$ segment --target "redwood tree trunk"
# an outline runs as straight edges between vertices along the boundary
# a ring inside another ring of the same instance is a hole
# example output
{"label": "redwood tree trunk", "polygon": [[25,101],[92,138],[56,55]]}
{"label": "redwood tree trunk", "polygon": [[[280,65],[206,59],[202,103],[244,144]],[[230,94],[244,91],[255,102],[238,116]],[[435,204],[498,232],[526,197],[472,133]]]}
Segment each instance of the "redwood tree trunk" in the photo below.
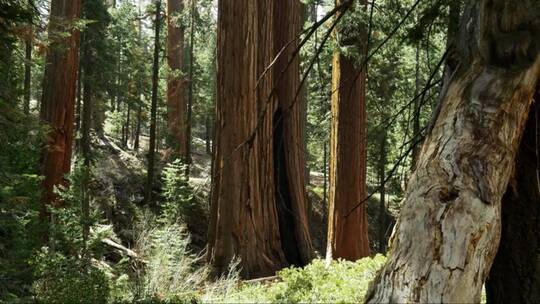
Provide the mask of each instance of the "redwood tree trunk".
{"label": "redwood tree trunk", "polygon": [[500,245],[486,283],[487,303],[540,303],[540,264],[538,264],[540,243],[540,221],[540,191],[539,186],[540,162],[539,155],[540,151],[539,142],[540,96],[537,93],[536,103],[531,110],[517,157],[516,168],[502,201],[502,229]]}
{"label": "redwood tree trunk", "polygon": [[[332,87],[332,119],[330,153],[329,221],[327,244],[327,260],[341,258],[353,261],[369,255],[368,225],[365,204],[348,214],[351,209],[366,198],[367,189],[366,182],[366,112],[365,105],[366,83],[366,69],[358,66],[358,61],[341,53],[336,51],[333,58]],[[362,34],[357,37],[343,37],[338,29],[336,33],[338,43],[344,47],[355,48],[361,53],[365,53],[365,41],[360,41],[367,36],[365,29],[361,29]],[[341,4],[341,0],[337,0],[336,5]]]}
{"label": "redwood tree trunk", "polygon": [[416,170],[410,180],[399,219],[393,234],[388,259],[366,296],[369,303],[405,302],[454,302],[465,303],[480,302],[481,289],[497,252],[501,228],[501,201],[514,167],[515,159],[540,71],[540,58],[537,44],[530,42],[538,39],[538,17],[537,2],[502,0],[471,1],[465,12],[456,54],[459,64],[441,96],[442,107],[433,129],[427,138],[419,155]]}
{"label": "redwood tree trunk", "polygon": [[[303,94],[297,94],[300,87],[300,59],[297,55],[292,62],[288,65],[298,44],[298,40],[288,46],[276,62],[274,68],[274,85],[276,89],[277,107],[274,116],[273,136],[274,140],[274,172],[276,187],[276,203],[278,207],[282,247],[290,264],[304,265],[312,259],[313,250],[310,238],[308,223],[308,202],[306,190],[306,165],[305,152],[306,100]],[[304,7],[300,1],[282,0],[274,0],[274,49],[276,55],[291,41],[297,38],[303,27]],[[282,79],[277,78],[285,70]],[[297,256],[293,260],[292,255]]]}
{"label": "redwood tree trunk", "polygon": [[184,6],[183,0],[167,0],[167,27],[168,31],[167,38],[167,62],[169,66],[171,75],[169,77],[167,85],[167,98],[168,132],[177,155],[186,161],[186,103],[184,89],[184,78],[182,69],[184,56],[184,26],[181,18]]}
{"label": "redwood tree trunk", "polygon": [[[264,75],[258,84],[258,78],[272,60],[274,54],[273,31],[279,29],[274,27],[274,11],[280,8],[279,12],[293,14],[288,20],[300,20],[293,17],[296,12],[287,10],[282,5],[289,5],[292,10],[296,2],[267,0],[220,0],[219,4],[218,31],[218,59],[216,121],[216,139],[214,147],[214,159],[211,216],[209,232],[209,258],[217,273],[225,272],[234,256],[241,258],[242,275],[247,278],[272,275],[278,270],[292,263],[304,264],[311,255],[311,246],[307,229],[305,209],[305,192],[295,187],[303,187],[301,158],[291,149],[289,138],[296,135],[297,130],[288,130],[290,124],[301,123],[296,108],[276,110],[281,106],[290,104],[291,100],[269,98],[275,75],[271,72]],[[288,172],[298,172],[300,176],[290,177]],[[283,195],[286,200],[276,199],[276,195]],[[292,90],[283,92],[288,99]],[[297,66],[287,72],[297,73]],[[287,236],[281,234],[285,227]],[[292,155],[287,155],[284,151],[291,151]],[[287,212],[284,219],[283,211]]]}
{"label": "redwood tree trunk", "polygon": [[47,137],[48,144],[43,153],[42,161],[43,187],[41,217],[44,219],[48,217],[47,207],[50,203],[57,205],[57,197],[54,193],[54,187],[64,183],[64,175],[70,172],[74,122],[74,110],[80,35],[74,24],[75,19],[80,18],[81,6],[81,0],[66,1],[55,0],[51,1],[51,20],[49,26],[49,32],[66,32],[70,34],[65,37],[56,35],[50,37],[60,37],[52,40],[46,60],[40,115],[42,121],[50,127]]}

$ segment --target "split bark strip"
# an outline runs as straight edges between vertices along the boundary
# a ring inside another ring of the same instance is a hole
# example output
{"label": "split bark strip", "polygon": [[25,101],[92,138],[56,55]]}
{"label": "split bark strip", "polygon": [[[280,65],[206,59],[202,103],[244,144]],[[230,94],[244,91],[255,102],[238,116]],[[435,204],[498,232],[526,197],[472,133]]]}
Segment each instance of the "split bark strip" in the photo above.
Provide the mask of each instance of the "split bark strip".
{"label": "split bark strip", "polygon": [[419,155],[418,168],[411,178],[399,219],[392,237],[388,260],[365,296],[368,303],[408,302],[453,302],[468,303],[480,301],[481,290],[497,251],[500,237],[501,201],[514,167],[515,159],[540,71],[539,46],[531,41],[538,41],[540,32],[538,3],[533,1],[484,0],[470,2],[463,18],[457,51],[461,63],[444,96],[441,112],[431,133],[427,138]]}

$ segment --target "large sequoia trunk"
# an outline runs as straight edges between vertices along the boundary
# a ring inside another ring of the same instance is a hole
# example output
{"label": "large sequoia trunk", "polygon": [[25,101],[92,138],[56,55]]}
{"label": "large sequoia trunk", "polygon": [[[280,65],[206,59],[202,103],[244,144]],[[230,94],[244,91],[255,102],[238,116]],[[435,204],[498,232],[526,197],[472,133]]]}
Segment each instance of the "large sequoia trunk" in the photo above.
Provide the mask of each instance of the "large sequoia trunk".
{"label": "large sequoia trunk", "polygon": [[[220,0],[219,4],[218,37],[218,57],[216,123],[216,139],[214,149],[214,158],[211,217],[208,240],[210,261],[217,273],[224,273],[235,256],[241,259],[242,275],[247,278],[271,275],[281,268],[291,264],[304,265],[311,256],[311,246],[307,225],[305,207],[305,192],[302,178],[303,160],[292,140],[300,132],[297,125],[300,121],[300,104],[292,106],[291,92],[295,90],[294,84],[298,80],[293,76],[286,76],[285,84],[278,89],[277,99],[269,96],[274,82],[274,73],[266,73],[258,83],[258,79],[274,56],[274,32],[274,9],[291,16],[287,20],[298,20],[295,1],[253,0]],[[295,24],[282,33],[282,41],[287,41],[291,31],[295,31],[299,24]],[[298,73],[298,62],[295,62],[287,73]],[[281,60],[278,66],[284,66]]]}
{"label": "large sequoia trunk", "polygon": [[184,53],[184,25],[182,24],[183,0],[167,0],[167,60],[170,70],[170,74],[167,85],[167,100],[168,132],[176,153],[186,162],[186,103],[184,89],[184,79],[182,72]]}
{"label": "large sequoia trunk", "polygon": [[56,203],[57,196],[54,192],[54,187],[64,183],[64,175],[70,172],[72,150],[74,119],[74,111],[80,34],[75,25],[75,19],[80,18],[81,6],[81,0],[66,1],[52,0],[51,5],[51,19],[49,25],[49,33],[66,32],[70,35],[50,35],[59,38],[53,39],[47,55],[43,86],[43,92],[41,104],[40,115],[42,122],[48,125],[49,129],[47,136],[47,146],[44,150],[42,160],[43,187],[41,216],[42,220],[48,217],[47,206]]}
{"label": "large sequoia trunk", "polygon": [[[327,259],[333,259],[341,258],[353,261],[369,255],[368,225],[366,208],[364,204],[349,214],[353,207],[364,199],[367,193],[366,176],[366,111],[365,106],[366,84],[366,67],[359,67],[358,61],[336,50],[333,61],[332,84],[332,117],[330,155],[330,181],[328,235],[327,242]],[[336,34],[339,44],[344,47],[356,48],[361,54],[365,53],[365,34],[355,37],[345,37],[347,30],[343,30],[344,34],[338,29]],[[342,0],[337,0],[336,5],[341,4]],[[361,33],[366,33],[365,29],[361,29]]]}
{"label": "large sequoia trunk", "polygon": [[472,303],[480,301],[481,290],[497,252],[501,228],[501,202],[514,167],[515,159],[540,71],[540,56],[538,56],[539,20],[538,1],[483,0],[470,2],[464,14],[455,59],[458,63],[441,95],[442,106],[433,128],[422,148],[417,164],[417,168],[410,180],[399,219],[392,237],[388,260],[365,296],[368,303],[402,302],[421,302],[425,303],[446,302]]}
{"label": "large sequoia trunk", "polygon": [[540,150],[538,143],[540,131],[538,121],[540,117],[540,94],[535,97],[536,103],[533,107],[528,120],[518,154],[515,172],[510,182],[502,202],[502,228],[500,245],[486,283],[487,303],[540,303],[540,266],[539,262],[540,232],[540,190],[539,186],[540,162],[538,154]]}
{"label": "large sequoia trunk", "polygon": [[[276,202],[279,214],[280,230],[283,249],[289,262],[296,265],[304,265],[312,259],[313,250],[309,233],[307,212],[308,202],[306,190],[306,161],[304,152],[305,136],[305,122],[306,101],[302,94],[296,94],[300,86],[300,58],[296,55],[289,66],[288,63],[298,45],[298,36],[303,26],[303,12],[304,8],[300,1],[282,0],[274,0],[274,12],[279,12],[274,15],[274,49],[276,55],[291,41],[297,40],[289,45],[275,63],[274,70],[274,85],[276,86],[277,108],[274,114],[274,127],[273,131],[274,147],[274,172],[276,187]],[[286,69],[281,80],[278,76]],[[291,259],[293,252],[296,257]]]}

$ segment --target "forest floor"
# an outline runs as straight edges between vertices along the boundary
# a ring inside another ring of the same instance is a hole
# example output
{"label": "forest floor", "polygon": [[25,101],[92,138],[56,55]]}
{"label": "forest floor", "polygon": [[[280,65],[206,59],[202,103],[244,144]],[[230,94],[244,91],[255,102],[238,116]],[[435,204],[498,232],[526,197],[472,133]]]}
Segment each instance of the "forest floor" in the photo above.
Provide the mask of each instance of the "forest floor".
{"label": "forest floor", "polygon": [[[138,151],[133,150],[130,145],[124,146],[117,140],[106,135],[100,138],[94,136],[93,147],[96,161],[94,170],[95,180],[92,187],[96,195],[95,203],[113,229],[120,242],[125,246],[129,248],[133,247],[135,240],[133,223],[144,207],[144,187],[146,176],[146,155],[143,151],[146,143],[146,138],[142,138],[141,142],[142,148]],[[206,153],[204,140],[195,137],[193,149],[193,161],[190,172],[190,184],[194,190],[194,195],[196,203],[186,216],[186,224],[191,240],[191,249],[195,252],[200,252],[205,248],[209,208],[208,197],[210,189],[210,174],[211,160],[210,155]],[[313,244],[319,257],[324,257],[326,246],[326,207],[323,198],[324,175],[320,172],[310,172],[310,184],[308,188],[308,195],[310,207],[309,215]],[[378,214],[378,197],[374,196],[368,202],[368,215],[370,224],[377,222]],[[168,160],[171,151],[165,150],[158,150],[158,173]],[[376,248],[377,225],[370,225],[371,247]],[[162,184],[161,177],[157,175],[154,193],[160,193]]]}

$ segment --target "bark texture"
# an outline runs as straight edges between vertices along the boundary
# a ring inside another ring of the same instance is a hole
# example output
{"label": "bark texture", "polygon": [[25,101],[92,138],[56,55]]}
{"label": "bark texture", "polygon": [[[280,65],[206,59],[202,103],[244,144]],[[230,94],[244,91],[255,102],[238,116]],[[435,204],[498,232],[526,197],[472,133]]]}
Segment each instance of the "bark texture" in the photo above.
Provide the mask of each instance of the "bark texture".
{"label": "bark texture", "polygon": [[168,131],[172,141],[175,151],[182,159],[186,160],[186,104],[184,88],[185,82],[182,69],[184,58],[184,27],[181,16],[183,12],[184,6],[183,0],[167,0],[167,62],[169,66],[171,75],[169,77],[167,85],[167,101]]}
{"label": "bark texture", "polygon": [[50,33],[65,32],[70,34],[65,36],[59,35],[50,35],[57,38],[52,41],[47,54],[40,113],[41,121],[50,127],[47,137],[47,146],[44,150],[42,159],[43,189],[42,199],[43,205],[41,212],[42,219],[47,217],[47,204],[58,204],[57,197],[54,193],[54,187],[64,183],[64,175],[70,172],[73,138],[75,98],[80,36],[79,31],[74,28],[74,20],[80,17],[81,7],[81,0],[68,1],[54,0],[51,3],[51,14],[49,28]]}
{"label": "bark texture", "polygon": [[371,303],[406,302],[434,303],[439,302],[465,303],[480,302],[481,290],[496,254],[500,236],[501,200],[506,191],[540,71],[540,57],[538,51],[539,30],[538,1],[483,0],[471,2],[465,11],[457,51],[459,63],[441,95],[442,108],[432,131],[426,139],[419,156],[416,170],[410,180],[399,219],[392,237],[388,260],[366,295],[366,301]]}
{"label": "bark texture", "polygon": [[518,153],[515,173],[510,182],[502,201],[502,228],[500,245],[486,284],[487,303],[540,303],[540,267],[539,260],[540,236],[538,232],[540,228],[540,195],[539,182],[540,166],[538,153],[540,152],[539,141],[540,130],[539,126],[540,112],[539,95],[537,94],[524,134]]}
{"label": "bark texture", "polygon": [[[272,275],[278,270],[292,263],[304,264],[311,256],[311,245],[307,228],[305,209],[305,191],[296,188],[304,187],[302,178],[303,174],[302,160],[290,139],[299,131],[288,129],[299,123],[298,109],[294,106],[287,110],[279,107],[292,104],[290,97],[291,88],[283,89],[283,99],[269,97],[275,78],[271,71],[258,80],[274,56],[274,34],[275,10],[293,15],[287,20],[298,20],[294,12],[280,8],[285,6],[294,9],[296,1],[250,0],[220,0],[219,5],[218,30],[216,130],[214,153],[211,217],[209,232],[209,259],[217,273],[224,273],[235,256],[241,258],[242,275],[247,278]],[[297,64],[287,72],[298,73]],[[290,177],[291,172],[299,172],[298,176]],[[293,31],[297,25],[288,25],[293,28],[287,30]]]}
{"label": "bark texture", "polygon": [[159,39],[160,35],[161,5],[161,0],[156,0],[155,27],[154,46],[153,65],[152,88],[150,124],[149,144],[148,157],[147,177],[145,193],[145,200],[148,204],[153,202],[152,196],[154,183],[156,149],[156,139],[157,129],[157,112],[159,69],[159,60],[160,46]]}
{"label": "bark texture", "polygon": [[[300,1],[282,0],[274,0],[274,20],[274,44],[275,54],[279,54],[282,49],[286,47],[276,62],[274,68],[274,83],[277,101],[277,106],[274,116],[273,136],[274,140],[274,172],[276,187],[276,203],[278,207],[280,223],[280,232],[282,240],[282,246],[290,264],[303,265],[309,262],[313,257],[313,250],[308,227],[308,202],[306,190],[306,183],[305,135],[306,101],[303,94],[297,94],[300,86],[300,58],[296,56],[292,58],[294,52],[298,46],[297,38],[303,27],[303,15],[304,7]],[[279,77],[282,71],[286,72],[280,80]],[[294,250],[297,257],[292,258]]]}
{"label": "bark texture", "polygon": [[[358,61],[341,53],[336,51],[333,59],[332,82],[332,118],[330,152],[329,216],[327,246],[327,260],[341,258],[353,261],[369,255],[369,246],[366,208],[364,204],[348,215],[349,211],[366,197],[367,190],[366,181],[366,111],[365,106],[366,84],[366,69],[360,67]],[[356,47],[360,53],[365,52],[365,41],[361,41],[368,36],[363,34],[355,37],[347,37],[341,34],[339,28],[336,33],[338,43],[345,47]],[[341,4],[342,0],[337,0],[336,5]],[[365,33],[365,29],[360,30]]]}

